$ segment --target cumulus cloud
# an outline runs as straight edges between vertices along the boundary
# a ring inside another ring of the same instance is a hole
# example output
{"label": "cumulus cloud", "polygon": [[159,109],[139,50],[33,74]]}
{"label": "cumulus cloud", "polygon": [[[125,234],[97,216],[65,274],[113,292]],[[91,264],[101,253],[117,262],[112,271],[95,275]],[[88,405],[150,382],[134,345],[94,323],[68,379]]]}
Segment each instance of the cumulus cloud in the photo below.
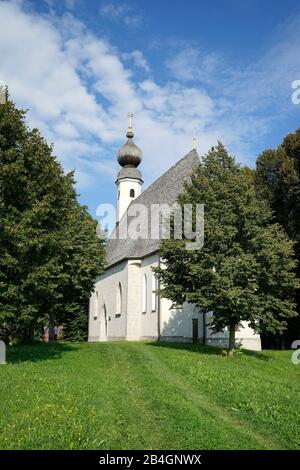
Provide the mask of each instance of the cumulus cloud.
{"label": "cumulus cloud", "polygon": [[[166,82],[156,81],[141,50],[120,51],[107,40],[92,33],[84,24],[69,13],[61,17],[54,15],[46,16],[22,9],[23,2],[1,1],[0,6],[1,27],[0,32],[0,78],[8,84],[12,97],[17,104],[30,110],[28,116],[30,125],[38,127],[55,149],[66,170],[75,169],[80,189],[85,191],[97,188],[98,202],[103,202],[108,175],[111,182],[117,171],[115,154],[118,147],[124,142],[127,112],[134,112],[136,141],[144,151],[143,172],[146,185],[191,149],[193,133],[199,136],[198,149],[200,154],[205,152],[219,139],[246,160],[251,152],[251,143],[270,127],[270,117],[266,118],[260,112],[264,98],[272,101],[273,95],[268,90],[269,84],[275,85],[279,96],[279,87],[290,79],[300,65],[299,47],[295,35],[270,49],[260,61],[244,70],[238,70],[216,82],[216,88],[211,93],[211,78],[220,68],[220,59],[212,54],[204,55],[192,48],[178,53],[168,65],[170,74]],[[133,72],[134,67],[139,67],[143,73],[143,78],[138,80]],[[198,80],[191,82],[199,64],[203,64],[196,74]],[[111,14],[121,18],[121,9]],[[111,8],[106,5],[106,15]]]}
{"label": "cumulus cloud", "polygon": [[138,68],[142,68],[144,72],[150,73],[150,68],[147,61],[144,56],[141,50],[135,50],[134,51],[127,53],[123,53],[121,57],[125,60],[132,60],[134,65]]}
{"label": "cumulus cloud", "polygon": [[[144,149],[144,170],[146,175],[157,176],[190,149],[194,128],[199,127],[212,108],[211,100],[202,92],[194,88],[189,89],[172,83],[161,86],[150,80],[134,84],[131,70],[125,67],[121,59],[121,54],[111,44],[88,31],[85,26],[70,15],[56,19],[22,11],[19,3],[0,2],[0,13],[3,25],[0,34],[1,78],[8,84],[13,98],[19,105],[31,109],[28,116],[31,125],[38,127],[53,145],[67,171],[75,167],[82,186],[90,179],[83,177],[85,172],[91,173],[91,163],[102,162],[92,170],[98,172],[116,170],[114,154],[117,148],[122,142],[122,129],[125,135],[127,113],[132,110],[136,115],[135,125],[137,141]],[[141,54],[137,51],[132,51],[131,56],[139,65],[148,70]]]}
{"label": "cumulus cloud", "polygon": [[[200,48],[190,47],[185,44],[178,48],[166,61],[166,66],[177,80],[183,83],[193,82],[193,85],[204,84],[216,100],[216,104],[219,109],[218,118],[227,113],[226,123],[230,122],[230,115],[234,114],[237,127],[247,134],[257,131],[259,126],[262,133],[268,129],[272,121],[277,120],[272,109],[279,108],[278,119],[284,113],[295,112],[295,108],[291,106],[291,82],[299,77],[300,63],[300,47],[299,43],[300,25],[300,14],[287,20],[274,42],[257,60],[241,67],[237,64],[232,65],[215,53],[206,53]],[[256,116],[256,126],[252,117]]]}
{"label": "cumulus cloud", "polygon": [[214,53],[202,53],[198,48],[192,47],[185,47],[172,55],[166,62],[167,67],[172,73],[176,79],[186,81],[201,81],[205,83],[209,83],[213,80],[216,80],[216,76],[223,70],[224,65],[219,57]]}
{"label": "cumulus cloud", "polygon": [[124,24],[128,27],[137,27],[141,24],[142,20],[142,16],[135,13],[134,9],[127,4],[113,3],[108,2],[100,5],[100,14],[106,18],[110,20],[120,22]]}

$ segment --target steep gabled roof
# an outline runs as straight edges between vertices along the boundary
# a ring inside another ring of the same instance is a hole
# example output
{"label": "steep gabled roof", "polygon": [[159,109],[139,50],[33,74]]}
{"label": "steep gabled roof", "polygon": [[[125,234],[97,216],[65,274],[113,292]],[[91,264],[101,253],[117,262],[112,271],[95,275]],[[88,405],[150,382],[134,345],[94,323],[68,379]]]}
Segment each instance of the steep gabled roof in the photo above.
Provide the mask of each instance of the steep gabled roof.
{"label": "steep gabled roof", "polygon": [[[178,196],[183,190],[184,181],[188,179],[199,163],[199,157],[196,150],[192,150],[160,177],[134,200],[131,204],[142,204],[146,206],[148,210],[148,215],[150,212],[151,204],[168,204],[172,205],[176,200]],[[145,239],[133,240],[129,238],[125,240],[110,238],[106,247],[106,251],[107,267],[115,264],[125,259],[142,258],[158,250],[160,241],[158,240]],[[123,216],[120,222],[120,225],[126,221],[126,217]],[[128,217],[128,223],[130,223],[130,218]]]}

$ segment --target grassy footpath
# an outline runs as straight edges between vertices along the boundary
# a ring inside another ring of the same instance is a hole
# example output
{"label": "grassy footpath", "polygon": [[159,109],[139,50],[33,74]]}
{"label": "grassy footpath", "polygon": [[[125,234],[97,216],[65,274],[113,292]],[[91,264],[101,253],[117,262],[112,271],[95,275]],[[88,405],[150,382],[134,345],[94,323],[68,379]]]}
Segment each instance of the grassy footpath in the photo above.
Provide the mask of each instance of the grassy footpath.
{"label": "grassy footpath", "polygon": [[144,343],[116,342],[92,344],[41,344],[13,347],[8,349],[8,364],[0,367],[0,449],[136,449],[285,449],[300,448],[300,367],[292,364],[290,351],[266,351],[259,353],[246,352],[232,359],[220,356],[213,348],[189,345],[168,345]]}

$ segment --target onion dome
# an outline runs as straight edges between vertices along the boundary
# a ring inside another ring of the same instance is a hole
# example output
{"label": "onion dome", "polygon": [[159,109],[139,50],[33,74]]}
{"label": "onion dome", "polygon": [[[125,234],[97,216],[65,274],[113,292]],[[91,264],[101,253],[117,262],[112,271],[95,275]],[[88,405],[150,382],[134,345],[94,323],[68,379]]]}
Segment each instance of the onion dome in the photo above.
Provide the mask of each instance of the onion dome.
{"label": "onion dome", "polygon": [[[142,151],[133,141],[134,134],[132,130],[132,125],[130,120],[130,122],[126,136],[127,136],[127,141],[119,150],[117,155],[118,163],[123,167],[137,167],[141,163],[142,157]],[[128,115],[129,119],[131,119],[133,115]]]}
{"label": "onion dome", "polygon": [[121,169],[118,173],[117,177],[117,181],[121,181],[120,180],[129,178],[132,179],[137,179],[143,182],[141,173],[136,167],[126,166],[125,167]]}

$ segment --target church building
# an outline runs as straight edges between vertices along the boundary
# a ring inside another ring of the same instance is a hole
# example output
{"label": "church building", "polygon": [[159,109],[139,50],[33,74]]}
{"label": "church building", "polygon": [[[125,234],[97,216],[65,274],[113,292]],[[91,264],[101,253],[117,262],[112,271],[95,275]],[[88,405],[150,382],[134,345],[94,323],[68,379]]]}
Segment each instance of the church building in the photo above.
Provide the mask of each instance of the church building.
{"label": "church building", "polygon": [[[186,303],[174,308],[171,301],[157,295],[158,283],[152,269],[160,265],[159,247],[160,239],[133,239],[129,237],[122,239],[118,238],[117,233],[122,227],[122,223],[128,223],[127,212],[133,201],[146,207],[149,213],[152,204],[165,204],[172,205],[183,190],[183,185],[200,162],[195,147],[144,191],[142,191],[142,174],[138,168],[142,159],[142,151],[133,141],[134,134],[130,123],[127,133],[127,141],[118,152],[118,162],[121,167],[116,179],[117,199],[117,226],[106,246],[106,269],[95,281],[95,288],[90,298],[89,317],[89,341],[136,340],[155,340],[175,342],[195,342],[227,347],[229,334],[225,330],[214,335],[209,327],[210,315],[205,315],[192,304]],[[236,341],[246,348],[256,350],[261,349],[260,337],[245,322],[236,333]]]}

